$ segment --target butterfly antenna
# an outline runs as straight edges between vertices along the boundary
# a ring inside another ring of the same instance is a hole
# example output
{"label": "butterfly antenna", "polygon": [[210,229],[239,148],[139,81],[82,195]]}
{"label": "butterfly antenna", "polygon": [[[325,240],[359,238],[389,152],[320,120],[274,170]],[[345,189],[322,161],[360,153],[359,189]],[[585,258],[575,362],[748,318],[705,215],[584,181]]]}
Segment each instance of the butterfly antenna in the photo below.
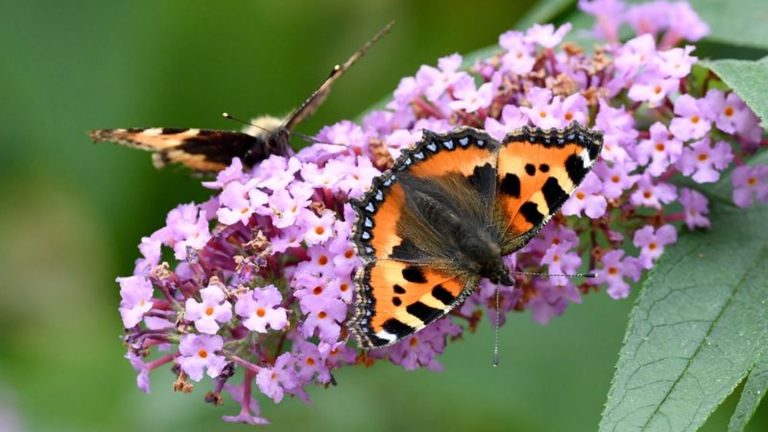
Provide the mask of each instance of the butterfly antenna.
{"label": "butterfly antenna", "polygon": [[328,76],[318,88],[297,108],[291,112],[284,122],[283,127],[291,132],[293,127],[312,114],[323,101],[329,92],[332,84],[340,77],[358,60],[367,53],[371,46],[388,33],[396,22],[393,20],[350,56],[343,64],[334,66]]}
{"label": "butterfly antenna", "polygon": [[500,313],[500,290],[497,284],[495,292],[495,310],[496,314],[494,334],[494,340],[493,359],[492,361],[493,367],[498,367],[499,363],[499,342],[500,320],[501,320]]}
{"label": "butterfly antenna", "polygon": [[297,132],[293,132],[292,134],[310,143],[315,144],[332,145],[339,146],[348,147],[348,145],[339,143],[326,142],[319,140],[313,136]]}
{"label": "butterfly antenna", "polygon": [[513,271],[510,273],[517,274],[533,276],[548,276],[571,277],[578,277],[593,278],[597,277],[597,273],[593,272],[587,273],[560,274],[556,274],[533,272],[517,271]]}
{"label": "butterfly antenna", "polygon": [[241,124],[259,129],[269,134],[273,132],[274,131],[272,131],[248,121],[235,117],[226,112],[223,112],[222,115],[224,118]]}

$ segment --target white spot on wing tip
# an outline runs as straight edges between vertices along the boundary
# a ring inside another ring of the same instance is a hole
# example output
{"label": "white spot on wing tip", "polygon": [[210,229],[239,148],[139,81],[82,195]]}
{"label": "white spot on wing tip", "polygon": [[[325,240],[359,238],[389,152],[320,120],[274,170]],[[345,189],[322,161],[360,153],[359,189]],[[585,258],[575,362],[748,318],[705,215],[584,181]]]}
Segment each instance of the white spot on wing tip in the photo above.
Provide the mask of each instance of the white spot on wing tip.
{"label": "white spot on wing tip", "polygon": [[163,129],[161,128],[151,128],[144,130],[142,133],[145,135],[149,135],[153,136],[160,135],[163,133]]}

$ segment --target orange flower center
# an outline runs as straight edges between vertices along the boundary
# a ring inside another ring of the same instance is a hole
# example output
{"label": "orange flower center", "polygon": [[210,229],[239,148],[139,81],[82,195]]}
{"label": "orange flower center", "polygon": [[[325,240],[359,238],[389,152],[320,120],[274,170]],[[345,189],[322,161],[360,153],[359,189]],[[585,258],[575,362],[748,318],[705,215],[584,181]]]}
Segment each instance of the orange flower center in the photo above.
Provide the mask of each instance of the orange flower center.
{"label": "orange flower center", "polygon": [[753,176],[752,176],[747,179],[747,184],[750,186],[755,186],[757,183],[757,178]]}
{"label": "orange flower center", "polygon": [[325,230],[325,228],[321,226],[317,226],[314,231],[317,235],[321,235],[324,234]]}
{"label": "orange flower center", "polygon": [[579,200],[583,200],[585,198],[585,194],[581,191],[577,191],[575,195]]}
{"label": "orange flower center", "polygon": [[313,294],[315,295],[319,295],[323,292],[323,288],[320,286],[316,286],[313,290]]}
{"label": "orange flower center", "polygon": [[619,273],[619,271],[615,266],[614,268],[613,266],[608,269],[608,273],[609,275],[614,276]]}
{"label": "orange flower center", "polygon": [[350,259],[354,256],[354,251],[352,249],[348,249],[344,254],[345,258]]}
{"label": "orange flower center", "polygon": [[702,161],[706,161],[708,159],[708,155],[705,153],[703,153],[698,155],[698,160],[704,162]]}
{"label": "orange flower center", "polygon": [[726,106],[723,112],[724,112],[725,116],[729,117],[733,116],[733,115],[735,112],[734,108],[731,106]]}
{"label": "orange flower center", "polygon": [[318,263],[321,265],[325,265],[327,264],[329,260],[327,256],[323,255],[321,255],[318,259]]}
{"label": "orange flower center", "polygon": [[312,366],[315,364],[315,360],[311,357],[308,357],[305,361],[307,365]]}
{"label": "orange flower center", "polygon": [[565,119],[568,121],[569,121],[573,120],[574,116],[575,115],[571,112],[567,112],[565,115]]}
{"label": "orange flower center", "polygon": [[611,181],[615,183],[619,183],[620,181],[620,177],[617,175],[615,175],[611,177]]}
{"label": "orange flower center", "polygon": [[692,123],[696,124],[701,120],[699,116],[697,115],[693,115],[690,120],[691,120]]}
{"label": "orange flower center", "polygon": [[200,349],[198,352],[198,356],[201,358],[207,358],[208,354],[208,352],[204,349]]}
{"label": "orange flower center", "polygon": [[662,87],[657,85],[654,89],[654,93],[656,94],[660,94],[662,91],[663,90]]}
{"label": "orange flower center", "polygon": [[325,319],[327,317],[327,313],[324,311],[322,311],[318,313],[318,317],[321,319]]}
{"label": "orange flower center", "polygon": [[644,191],[643,193],[643,197],[646,199],[650,199],[653,196],[651,192],[649,191]]}
{"label": "orange flower center", "polygon": [[665,150],[665,146],[664,143],[657,143],[655,147],[657,151],[661,152]]}
{"label": "orange flower center", "polygon": [[412,337],[409,342],[409,344],[410,346],[414,346],[418,345],[418,338],[414,337]]}
{"label": "orange flower center", "polygon": [[657,244],[655,242],[651,242],[648,246],[649,249],[651,250],[655,250],[657,248]]}
{"label": "orange flower center", "polygon": [[349,289],[349,285],[346,283],[342,283],[340,286],[340,290],[343,292],[345,292]]}
{"label": "orange flower center", "polygon": [[214,308],[210,306],[205,309],[205,314],[209,316],[213,315],[214,312]]}
{"label": "orange flower center", "polygon": [[265,316],[265,309],[263,308],[258,308],[256,311],[256,315],[261,318]]}
{"label": "orange flower center", "polygon": [[547,117],[547,113],[545,111],[541,111],[540,113],[540,117],[542,118],[546,118]]}

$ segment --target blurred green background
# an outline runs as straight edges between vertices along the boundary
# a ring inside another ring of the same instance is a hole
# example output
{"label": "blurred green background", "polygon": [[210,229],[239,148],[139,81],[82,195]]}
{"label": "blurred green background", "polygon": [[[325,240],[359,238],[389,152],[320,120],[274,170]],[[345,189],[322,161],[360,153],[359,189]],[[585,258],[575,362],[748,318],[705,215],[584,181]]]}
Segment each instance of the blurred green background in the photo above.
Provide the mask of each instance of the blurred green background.
{"label": "blurred green background", "polygon": [[[356,116],[393,90],[402,76],[414,74],[419,65],[454,52],[466,53],[495,43],[536,2],[489,0],[479,4],[460,1],[242,0],[238,1],[164,0],[43,2],[1,0],[0,11],[0,234],[0,429],[40,431],[165,430],[253,430],[248,426],[222,423],[218,416],[238,412],[235,404],[215,407],[202,402],[208,384],[202,383],[192,395],[174,394],[170,388],[173,377],[167,368],[152,373],[152,394],[139,393],[119,339],[122,330],[117,308],[119,299],[115,276],[130,274],[140,237],[162,226],[167,211],[179,203],[207,197],[197,181],[175,170],[155,171],[147,154],[107,144],[91,145],[85,132],[93,128],[139,126],[239,127],[220,118],[222,110],[245,117],[266,113],[283,114],[302,101],[327,73],[392,18],[398,21],[395,29],[340,81],[323,107],[299,131],[313,134],[321,125]],[[536,430],[583,431],[596,430],[632,300],[614,301],[599,293],[546,326],[534,325],[527,314],[513,317],[501,334],[501,367],[491,368],[492,334],[486,321],[478,333],[450,346],[443,358],[445,372],[408,372],[392,365],[339,370],[337,388],[312,388],[312,405],[290,399],[279,405],[263,402],[263,415],[274,422],[269,430]],[[709,430],[722,430],[735,403],[731,399],[705,427]],[[753,421],[753,430],[766,430],[766,415]]]}

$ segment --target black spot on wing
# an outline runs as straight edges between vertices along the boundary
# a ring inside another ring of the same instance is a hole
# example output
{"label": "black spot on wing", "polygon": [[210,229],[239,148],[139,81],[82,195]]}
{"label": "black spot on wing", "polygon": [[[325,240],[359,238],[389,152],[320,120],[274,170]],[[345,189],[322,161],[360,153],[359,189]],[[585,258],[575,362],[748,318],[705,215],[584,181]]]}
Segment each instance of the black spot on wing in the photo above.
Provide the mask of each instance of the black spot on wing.
{"label": "black spot on wing", "polygon": [[416,247],[411,241],[407,239],[403,239],[401,243],[393,248],[392,253],[388,256],[393,259],[405,261],[418,261],[422,260],[428,256],[425,253]]}
{"label": "black spot on wing", "polygon": [[567,172],[574,185],[579,185],[586,175],[588,171],[588,169],[584,167],[583,159],[577,154],[573,154],[566,159],[565,167]]}
{"label": "black spot on wing", "polygon": [[568,195],[560,186],[556,178],[550,177],[544,184],[542,190],[550,214],[554,213],[565,200]]}
{"label": "black spot on wing", "polygon": [[525,218],[528,222],[535,226],[539,225],[543,222],[544,216],[538,209],[538,207],[535,203],[528,201],[521,206],[519,211]]}
{"label": "black spot on wing", "polygon": [[406,292],[406,290],[401,286],[397,284],[396,283],[393,287],[394,292],[398,294],[405,294]]}
{"label": "black spot on wing", "polygon": [[433,287],[431,294],[434,297],[442,303],[446,305],[450,305],[456,298],[446,289],[440,284],[438,284]]}
{"label": "black spot on wing", "polygon": [[417,318],[425,324],[429,323],[435,319],[440,315],[442,311],[438,309],[433,308],[419,301],[411,304],[406,307],[407,312]]}
{"label": "black spot on wing", "polygon": [[501,182],[499,187],[501,192],[512,197],[516,198],[520,198],[521,189],[520,178],[516,175],[511,173],[507,173]]}
{"label": "black spot on wing", "polygon": [[547,173],[549,170],[549,165],[543,163],[539,165],[539,170],[544,173]]}
{"label": "black spot on wing", "polygon": [[525,169],[526,173],[530,176],[534,176],[536,172],[536,167],[532,164],[529,163],[525,165]]}
{"label": "black spot on wing", "polygon": [[407,266],[402,271],[402,275],[405,280],[409,282],[416,283],[425,283],[427,280],[422,270],[418,267],[412,266]]}
{"label": "black spot on wing", "polygon": [[402,300],[398,297],[393,297],[392,300],[393,305],[398,306],[400,306],[402,304]]}
{"label": "black spot on wing", "polygon": [[271,153],[262,139],[243,133],[235,132],[202,130],[196,135],[185,139],[176,149],[195,155],[203,155],[207,160],[228,165],[234,157],[240,157],[246,166],[251,166],[268,157]]}
{"label": "black spot on wing", "polygon": [[413,328],[402,322],[394,318],[391,318],[384,322],[382,326],[385,331],[389,333],[394,335],[399,338],[402,338],[414,332],[414,328]]}
{"label": "black spot on wing", "polygon": [[475,167],[472,174],[468,178],[469,181],[473,188],[488,202],[493,199],[493,196],[495,192],[495,182],[496,174],[495,170],[490,163],[483,164],[485,165]]}

